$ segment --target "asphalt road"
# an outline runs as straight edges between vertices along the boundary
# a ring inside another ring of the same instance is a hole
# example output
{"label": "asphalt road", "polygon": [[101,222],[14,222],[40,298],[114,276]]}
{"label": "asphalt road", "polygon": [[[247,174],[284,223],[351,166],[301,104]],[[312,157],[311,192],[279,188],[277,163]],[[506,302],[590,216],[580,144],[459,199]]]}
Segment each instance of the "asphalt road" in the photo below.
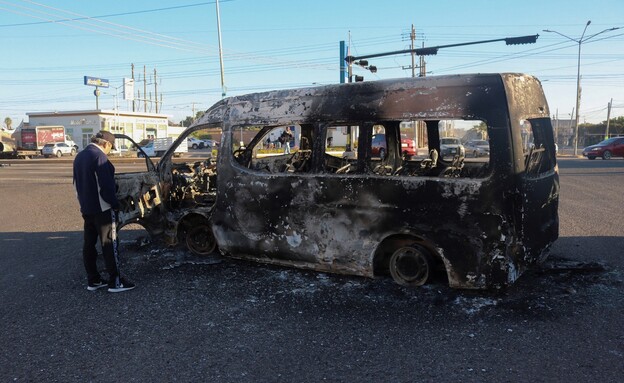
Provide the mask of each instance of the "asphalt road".
{"label": "asphalt road", "polygon": [[[182,249],[162,249],[155,245],[139,246],[133,241],[144,233],[134,227],[123,231],[123,270],[139,287],[127,293],[87,292],[81,258],[82,223],[72,187],[70,161],[1,161],[0,178],[0,382],[87,382],[91,381],[158,382],[434,382],[624,382],[624,218],[621,199],[624,188],[624,158],[608,161],[561,158],[560,236],[543,268],[526,274],[509,290],[484,292],[458,291],[436,284],[417,289],[402,288],[388,279],[372,280],[259,265],[215,257],[194,258]],[[118,171],[141,170],[141,162],[116,164]]]}

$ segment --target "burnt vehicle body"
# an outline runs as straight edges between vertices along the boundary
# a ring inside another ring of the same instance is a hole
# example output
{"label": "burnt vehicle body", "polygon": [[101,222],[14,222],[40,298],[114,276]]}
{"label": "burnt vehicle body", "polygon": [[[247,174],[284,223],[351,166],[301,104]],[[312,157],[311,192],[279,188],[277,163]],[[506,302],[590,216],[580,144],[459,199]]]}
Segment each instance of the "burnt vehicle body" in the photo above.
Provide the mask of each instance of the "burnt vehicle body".
{"label": "burnt vehicle body", "polygon": [[[224,99],[206,111],[203,117],[178,138],[177,143],[201,128],[221,128],[223,133],[216,164],[210,160],[182,163],[172,161],[173,145],[155,169],[142,174],[118,175],[119,197],[123,202],[122,221],[140,223],[153,234],[164,234],[171,245],[184,237],[191,249],[209,251],[217,244],[221,253],[238,258],[328,272],[375,277],[390,274],[399,285],[418,286],[428,281],[434,270],[443,270],[452,288],[483,288],[500,287],[514,282],[525,269],[545,258],[547,249],[558,236],[558,206],[559,186],[553,137],[548,107],[539,80],[524,74],[476,74],[375,81],[260,93]],[[439,157],[442,119],[485,122],[492,152],[485,160],[471,162],[461,156],[446,159]],[[429,158],[407,158],[401,154],[401,121],[422,121],[427,132]],[[263,154],[263,144],[274,131],[294,125],[298,144],[292,154]],[[326,150],[328,130],[348,127],[357,151],[353,157],[336,156]],[[384,131],[387,151],[383,158],[372,155],[372,136]],[[238,135],[243,129],[259,131],[249,143],[239,147]]]}

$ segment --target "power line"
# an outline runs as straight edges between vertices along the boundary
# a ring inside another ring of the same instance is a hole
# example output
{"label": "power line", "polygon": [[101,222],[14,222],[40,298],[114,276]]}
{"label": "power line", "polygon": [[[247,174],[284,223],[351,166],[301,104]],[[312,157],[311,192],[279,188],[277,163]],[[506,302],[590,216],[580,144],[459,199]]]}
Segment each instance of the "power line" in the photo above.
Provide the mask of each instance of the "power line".
{"label": "power line", "polygon": [[[87,16],[75,18],[61,19],[55,20],[51,20],[39,22],[22,23],[10,24],[0,24],[0,28],[7,27],[12,27],[25,26],[45,24],[54,23],[66,22],[71,21],[78,21],[92,19],[97,19],[114,17],[121,16],[156,12],[201,6],[213,4],[216,2],[212,2],[207,2],[160,8],[128,12],[111,14],[92,16]],[[235,0],[224,0],[221,2],[230,2]]]}
{"label": "power line", "polygon": [[[24,2],[43,8],[72,15],[76,15],[89,21],[78,20],[73,22],[56,21],[50,18],[57,15],[34,8],[30,8],[5,1],[0,2],[11,6],[18,9],[26,10],[27,12],[2,7],[0,8],[12,13],[18,14],[33,18],[40,19],[67,26],[72,28],[86,31],[111,36],[126,40],[141,42],[152,45],[193,52],[200,51],[211,52],[210,47],[206,45],[144,30],[102,20],[94,19],[87,16],[27,0],[21,0]],[[33,12],[42,15],[40,16],[33,14]],[[125,29],[128,32],[120,32]],[[90,22],[92,20],[97,23]]]}

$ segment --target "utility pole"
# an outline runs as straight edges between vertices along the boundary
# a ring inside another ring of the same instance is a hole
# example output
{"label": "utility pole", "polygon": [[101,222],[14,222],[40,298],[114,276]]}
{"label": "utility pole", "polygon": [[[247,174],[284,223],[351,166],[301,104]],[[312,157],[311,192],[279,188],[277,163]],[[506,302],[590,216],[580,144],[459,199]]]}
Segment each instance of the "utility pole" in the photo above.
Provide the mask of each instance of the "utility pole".
{"label": "utility pole", "polygon": [[222,47],[221,30],[220,15],[219,6],[219,2],[220,1],[216,0],[217,25],[218,33],[218,43],[219,51],[220,69],[221,80],[222,94],[222,98],[225,98],[226,94],[226,90],[224,76],[224,69],[223,58]]}
{"label": "utility pole", "polygon": [[[574,119],[574,115],[575,109],[574,106],[570,115],[570,126],[569,124],[570,130],[573,134],[574,132],[572,122],[573,124]],[[573,142],[574,144],[574,141]]]}
{"label": "utility pole", "polygon": [[415,52],[414,47],[415,37],[416,37],[414,25],[412,23],[410,36],[411,44],[411,64],[412,78],[416,77],[415,76]]}
{"label": "utility pole", "polygon": [[609,137],[610,118],[611,111],[612,105],[612,97],[610,101],[608,104],[608,110],[606,128],[605,139],[608,139]]}
{"label": "utility pole", "polygon": [[558,107],[556,110],[556,115],[555,134],[555,139],[554,137],[555,143],[557,143],[558,137],[559,120],[558,117]]}
{"label": "utility pole", "polygon": [[[426,75],[426,65],[424,55],[420,55],[420,60],[419,65],[420,69],[419,73],[419,77],[425,77]],[[422,49],[425,49],[424,44],[424,42],[422,42]]]}
{"label": "utility pole", "polygon": [[155,68],[154,70],[154,83],[155,101],[155,113],[158,113],[159,111],[158,95],[157,84],[157,72]]}
{"label": "utility pole", "polygon": [[[132,62],[131,67],[131,77],[134,83],[135,78],[134,75],[134,65]],[[135,99],[133,94],[132,105],[132,111],[135,112]]]}
{"label": "utility pole", "polygon": [[143,77],[144,79],[144,113],[147,113],[147,89],[146,70],[146,66],[144,65]]}

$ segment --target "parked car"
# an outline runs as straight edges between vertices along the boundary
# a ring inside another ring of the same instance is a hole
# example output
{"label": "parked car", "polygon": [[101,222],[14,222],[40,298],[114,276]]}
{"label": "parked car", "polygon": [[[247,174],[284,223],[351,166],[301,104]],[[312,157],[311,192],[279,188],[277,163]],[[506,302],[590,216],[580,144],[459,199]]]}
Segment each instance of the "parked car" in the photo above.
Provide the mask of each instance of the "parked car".
{"label": "parked car", "polygon": [[216,146],[218,146],[219,142],[216,141],[211,139],[205,139],[204,141],[203,139],[204,146],[208,148],[212,148]]}
{"label": "parked car", "polygon": [[64,142],[57,143],[51,143],[45,144],[42,150],[42,154],[47,158],[52,156],[61,157],[64,155],[68,155],[73,156],[76,154],[76,148],[73,146],[71,146]]}
{"label": "parked car", "polygon": [[146,155],[150,157],[154,157],[155,156],[154,141],[150,141],[148,142],[144,144],[139,144],[139,146],[143,151],[142,153],[139,149],[139,151],[137,151],[137,157],[141,158],[145,157],[143,153],[144,151]]}
{"label": "parked car", "polygon": [[[372,138],[371,151],[371,155],[374,157],[379,157],[384,160],[387,151],[385,134],[374,134]],[[415,146],[415,141],[411,139],[407,138],[408,137],[402,134],[401,143],[401,154],[408,156],[417,156],[417,150]]]}
{"label": "parked car", "polygon": [[371,155],[374,157],[379,157],[384,160],[386,152],[387,152],[385,134],[376,134],[372,136],[371,151]]}
{"label": "parked car", "polygon": [[416,145],[414,140],[407,137],[406,135],[402,134],[401,141],[401,153],[405,156],[409,157],[416,156],[417,154],[417,150]]}
{"label": "parked car", "polygon": [[204,140],[201,140],[194,137],[191,137],[187,139],[188,145],[189,148],[194,149],[201,149],[205,147],[206,145]]}
{"label": "parked car", "polygon": [[460,138],[452,137],[445,137],[440,139],[440,157],[453,157],[457,155],[461,157],[465,157],[465,149],[461,142]]}
{"label": "parked car", "polygon": [[472,157],[476,157],[489,156],[490,152],[489,142],[485,140],[469,140],[464,144],[466,154],[470,154]]}
{"label": "parked car", "polygon": [[595,145],[589,146],[583,149],[582,155],[586,157],[591,160],[593,160],[597,157],[601,157],[605,160],[611,159],[613,157],[624,157],[624,137],[612,137],[601,142]]}

